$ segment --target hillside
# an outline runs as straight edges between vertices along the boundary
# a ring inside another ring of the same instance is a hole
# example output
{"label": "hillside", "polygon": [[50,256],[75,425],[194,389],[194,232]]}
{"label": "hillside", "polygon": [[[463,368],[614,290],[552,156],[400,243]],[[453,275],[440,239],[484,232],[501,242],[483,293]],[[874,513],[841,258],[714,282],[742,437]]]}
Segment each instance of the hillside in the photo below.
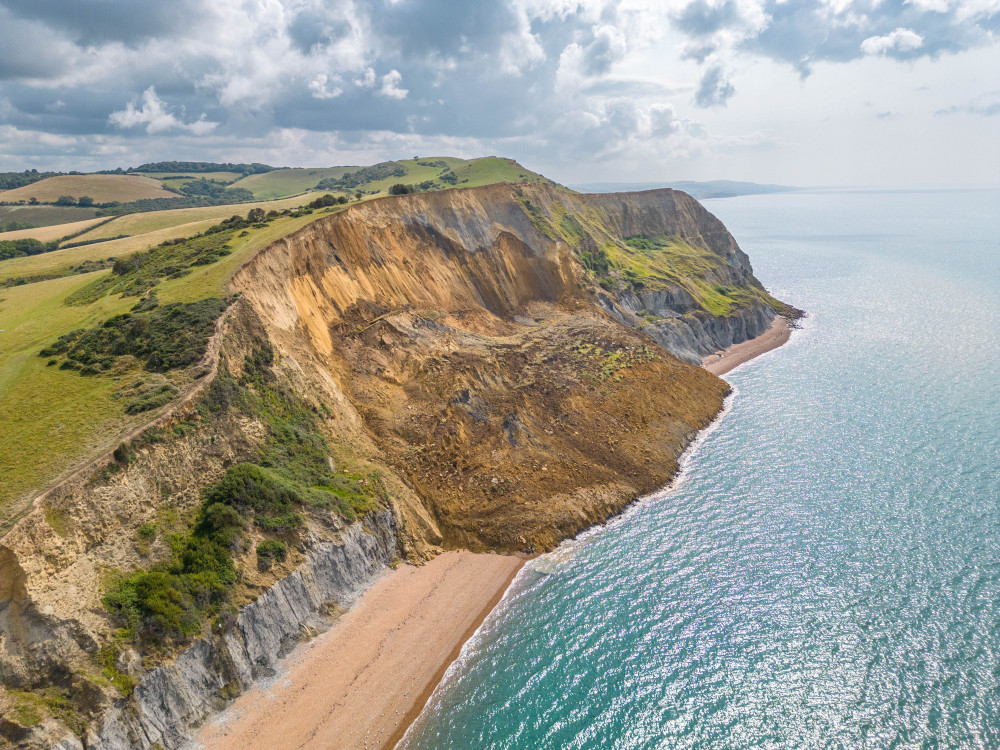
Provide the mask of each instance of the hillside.
{"label": "hillside", "polygon": [[[206,713],[262,676],[305,627],[322,627],[331,601],[343,607],[395,558],[424,559],[444,548],[538,551],[616,513],[635,497],[671,480],[682,450],[719,411],[728,386],[688,360],[762,332],[777,313],[795,314],[761,288],[744,253],[722,225],[689,196],[668,190],[616,195],[581,195],[535,181],[365,200],[315,213],[288,209],[251,222],[239,216],[198,230],[203,234],[123,256],[106,268],[0,289],[5,348],[0,351],[0,468],[6,478],[1,512],[9,530],[0,542],[0,689],[1,735],[26,747],[47,746],[67,735],[86,738],[90,748],[177,747]],[[521,171],[506,159],[447,165],[470,182]],[[48,253],[95,264],[113,241]],[[65,478],[32,502],[30,488],[59,475]]]}
{"label": "hillside", "polygon": [[13,203],[29,200],[33,198],[42,203],[54,203],[62,196],[70,196],[78,199],[82,196],[90,196],[95,203],[125,202],[143,199],[170,198],[176,196],[165,190],[158,181],[144,176],[130,175],[87,174],[85,175],[63,175],[49,178],[16,189],[0,192],[0,202]]}
{"label": "hillside", "polygon": [[266,173],[250,175],[235,182],[233,186],[249,190],[257,199],[268,200],[292,196],[314,190],[321,181],[328,179],[336,179],[355,167],[334,167],[330,168],[297,168],[277,169]]}

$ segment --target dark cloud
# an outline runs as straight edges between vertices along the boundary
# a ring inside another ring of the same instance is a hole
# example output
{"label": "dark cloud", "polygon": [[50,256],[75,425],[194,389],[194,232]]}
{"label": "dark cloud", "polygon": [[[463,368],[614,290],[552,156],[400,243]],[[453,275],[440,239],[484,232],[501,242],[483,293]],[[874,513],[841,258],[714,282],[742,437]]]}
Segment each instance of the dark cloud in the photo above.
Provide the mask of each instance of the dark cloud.
{"label": "dark cloud", "polygon": [[695,92],[695,102],[699,107],[706,108],[724,106],[735,93],[735,87],[726,78],[721,65],[715,64],[706,69]]}
{"label": "dark cloud", "polygon": [[[693,0],[672,13],[653,0],[643,10],[611,0],[591,4],[513,0],[278,0],[246,4],[237,0],[177,0],[156,3],[127,0],[0,0],[0,124],[27,132],[137,144],[156,130],[156,144],[175,142],[190,155],[204,142],[206,149],[280,139],[286,131],[329,134],[353,144],[369,133],[397,133],[401,139],[475,139],[482,143],[531,143],[533,148],[569,154],[612,154],[641,137],[668,138],[694,134],[698,126],[681,120],[670,104],[690,107],[691,80],[665,84],[667,59],[642,78],[621,76],[619,63],[670,25],[685,39],[681,50],[645,51],[652,56],[682,55],[700,64],[692,102],[702,108],[727,106],[736,89],[726,73],[736,52],[793,65],[804,77],[819,62],[847,62],[870,54],[904,60],[941,55],[990,43],[989,33],[1000,30],[1000,13],[972,12],[958,3],[928,12],[925,0],[848,0],[836,11],[820,0]],[[993,114],[994,102],[964,105],[965,111]],[[197,122],[218,123],[211,130]]]}
{"label": "dark cloud", "polygon": [[71,38],[88,45],[111,41],[132,43],[153,37],[181,35],[190,28],[193,19],[199,18],[203,11],[202,3],[197,0],[171,0],[167,2],[136,2],[132,0],[1,0],[0,5],[21,18],[42,21],[53,28],[66,32]]}
{"label": "dark cloud", "polygon": [[944,11],[929,11],[908,0],[884,0],[880,2],[853,0],[834,16],[828,6],[816,0],[768,0],[762,8],[770,20],[759,33],[748,36],[740,45],[743,50],[791,64],[806,76],[817,62],[845,62],[871,54],[880,54],[902,60],[932,57],[948,52],[956,52],[990,42],[988,32],[1000,18],[996,12],[966,13],[960,2]]}

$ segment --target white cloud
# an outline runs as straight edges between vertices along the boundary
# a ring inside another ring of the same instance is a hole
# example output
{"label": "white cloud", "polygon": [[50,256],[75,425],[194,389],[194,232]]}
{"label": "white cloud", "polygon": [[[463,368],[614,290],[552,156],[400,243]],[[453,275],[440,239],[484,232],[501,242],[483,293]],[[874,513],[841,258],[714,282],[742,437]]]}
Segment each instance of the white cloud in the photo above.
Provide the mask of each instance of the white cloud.
{"label": "white cloud", "polygon": [[124,110],[116,111],[109,116],[109,122],[119,128],[128,129],[143,126],[148,134],[157,134],[172,130],[183,130],[195,135],[206,135],[217,127],[219,123],[208,121],[204,113],[195,121],[186,123],[168,111],[164,102],[157,96],[155,88],[151,86],[142,93],[141,100],[137,98],[130,101]]}
{"label": "white cloud", "polygon": [[338,97],[343,93],[343,89],[335,84],[340,82],[340,78],[328,76],[326,73],[320,73],[309,83],[308,87],[314,97],[318,99],[330,99]]}
{"label": "white cloud", "polygon": [[905,28],[898,28],[890,33],[882,36],[873,36],[866,39],[861,43],[861,50],[868,55],[875,55],[886,54],[890,52],[908,52],[920,48],[924,42],[924,38],[913,30]]}
{"label": "white cloud", "polygon": [[401,88],[399,84],[402,82],[402,75],[394,69],[383,76],[381,80],[382,84],[379,93],[384,96],[396,99],[405,99],[409,93],[407,89]]}

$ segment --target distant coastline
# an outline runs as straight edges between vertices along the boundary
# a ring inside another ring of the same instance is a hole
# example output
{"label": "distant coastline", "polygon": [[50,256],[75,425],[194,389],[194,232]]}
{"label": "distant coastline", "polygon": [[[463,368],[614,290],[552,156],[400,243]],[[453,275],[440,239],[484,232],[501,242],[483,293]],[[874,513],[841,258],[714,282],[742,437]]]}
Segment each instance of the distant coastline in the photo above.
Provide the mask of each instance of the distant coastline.
{"label": "distant coastline", "polygon": [[586,193],[603,193],[630,192],[666,188],[677,190],[687,193],[698,200],[784,192],[796,192],[804,189],[799,187],[724,180],[707,181],[641,182],[630,183],[624,182],[588,183],[569,185],[571,189]]}

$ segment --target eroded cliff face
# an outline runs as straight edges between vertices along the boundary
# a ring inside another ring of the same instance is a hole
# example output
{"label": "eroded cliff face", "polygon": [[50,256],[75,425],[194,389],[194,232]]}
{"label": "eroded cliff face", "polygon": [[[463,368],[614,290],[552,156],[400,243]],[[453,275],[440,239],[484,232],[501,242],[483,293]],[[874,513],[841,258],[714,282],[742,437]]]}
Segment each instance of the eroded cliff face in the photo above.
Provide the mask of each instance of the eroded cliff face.
{"label": "eroded cliff face", "polygon": [[[232,279],[240,298],[225,330],[222,355],[231,371],[253,358],[254,340],[263,339],[275,351],[275,369],[320,419],[332,469],[379,473],[387,506],[355,524],[329,510],[310,510],[285,562],[265,572],[255,570],[251,545],[235,551],[239,581],[231,596],[232,616],[214,619],[213,628],[179,647],[145,651],[123,644],[109,663],[105,655],[118,625],[100,603],[111,573],[148,567],[170,555],[166,534],[145,545],[138,530],[148,523],[179,529],[194,522],[201,489],[220,478],[229,466],[258,455],[267,435],[260,417],[232,410],[217,414],[194,402],[154,440],[140,441],[126,467],[99,467],[62,487],[0,540],[0,736],[15,747],[177,748],[204,718],[264,674],[300,635],[324,627],[399,554],[417,562],[446,547],[539,552],[621,510],[629,501],[671,481],[681,452],[718,411],[729,387],[689,361],[763,331],[781,307],[755,280],[747,258],[723,226],[687,195],[670,191],[604,196],[578,195],[541,185],[499,185],[371,201],[321,219],[262,251]],[[40,696],[41,722],[25,721],[30,696]],[[109,681],[127,675],[131,690]]]}
{"label": "eroded cliff face", "polygon": [[[380,456],[414,493],[400,508],[410,549],[419,552],[436,545],[505,550],[542,550],[621,509],[631,499],[669,481],[686,443],[717,413],[727,389],[721,381],[684,362],[761,333],[776,313],[744,254],[722,224],[687,195],[668,190],[616,195],[578,195],[546,186],[494,186],[373,201],[323,219],[261,253],[232,282],[267,323],[269,335],[298,362],[309,381],[327,381],[351,416],[350,429],[362,428]],[[681,250],[697,262],[697,283],[649,262]],[[660,242],[639,259],[629,238]],[[727,315],[712,315],[707,303],[727,305]],[[604,258],[596,272],[585,263]]]}

